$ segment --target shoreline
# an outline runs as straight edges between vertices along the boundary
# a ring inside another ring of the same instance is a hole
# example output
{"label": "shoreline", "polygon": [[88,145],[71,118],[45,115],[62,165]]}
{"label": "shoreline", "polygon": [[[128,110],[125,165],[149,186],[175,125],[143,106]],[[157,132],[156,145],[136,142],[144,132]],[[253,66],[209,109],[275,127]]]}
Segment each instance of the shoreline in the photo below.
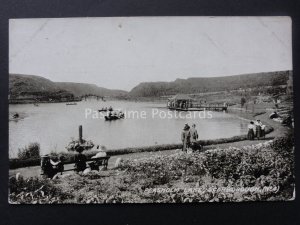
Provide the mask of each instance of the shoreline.
{"label": "shoreline", "polygon": [[[164,103],[165,105],[166,98],[162,97],[127,97],[125,98],[121,96],[106,96],[108,97],[104,97],[105,101],[117,101],[136,102],[147,102],[160,103]],[[75,102],[79,102],[83,101],[84,102],[85,100],[81,98],[78,99],[76,98],[73,99],[65,100],[55,100],[49,101],[45,100],[41,100],[37,102],[35,99],[9,99],[8,101],[9,105],[21,104],[25,104],[44,103],[58,103]],[[99,99],[98,101],[104,101],[100,99]],[[90,99],[94,99],[93,97]]]}
{"label": "shoreline", "polygon": [[[256,112],[246,111],[240,108],[232,107],[232,106],[228,108],[228,113],[236,115],[242,119],[250,121],[250,120],[259,119],[266,125],[266,139],[254,140],[251,141],[247,139],[247,134],[235,136],[228,138],[224,138],[204,140],[197,141],[203,146],[203,152],[209,149],[218,148],[222,148],[230,146],[240,147],[264,142],[264,141],[272,139],[283,136],[289,129],[281,124],[270,119],[267,114],[267,110]],[[159,154],[162,152],[173,152],[177,150],[182,148],[182,144],[166,144],[160,145],[129,148],[116,149],[108,150],[107,153],[111,158],[129,156],[139,154]],[[21,160],[14,158],[16,159],[9,159],[9,169],[11,172],[20,170],[25,169],[29,169],[40,165],[40,158],[31,159],[25,160]],[[65,165],[69,165],[73,164],[74,153],[70,153],[56,153],[58,154],[62,154],[68,158],[65,162]],[[99,151],[91,151],[86,153],[88,160]]]}
{"label": "shoreline", "polygon": [[[107,153],[110,156],[123,156],[129,154],[133,154],[155,152],[167,151],[174,150],[183,148],[181,143],[179,144],[169,144],[149,146],[129,148],[125,148],[108,150]],[[198,143],[202,145],[204,151],[212,148],[216,146],[225,145],[236,143],[240,146],[244,142],[245,145],[249,144],[247,138],[247,134],[235,136],[228,138],[224,138],[203,140],[199,140]],[[9,166],[10,170],[22,168],[38,166],[40,163],[40,158],[21,160],[15,158],[13,159],[9,159]],[[231,108],[230,113],[237,115],[238,113],[240,117],[247,120],[254,119],[253,114],[246,112],[247,113],[233,112]],[[63,154],[66,158],[65,164],[70,164],[74,163],[74,153],[70,153],[56,153],[59,154]],[[266,122],[265,119],[261,119],[263,123],[267,125],[266,130],[266,135],[271,134],[274,130],[273,126]],[[88,151],[85,153],[88,159],[95,155],[98,151]],[[275,137],[268,137],[267,135],[266,139],[272,139]],[[258,140],[258,142],[262,142],[264,140]],[[253,140],[249,142],[254,142]]]}

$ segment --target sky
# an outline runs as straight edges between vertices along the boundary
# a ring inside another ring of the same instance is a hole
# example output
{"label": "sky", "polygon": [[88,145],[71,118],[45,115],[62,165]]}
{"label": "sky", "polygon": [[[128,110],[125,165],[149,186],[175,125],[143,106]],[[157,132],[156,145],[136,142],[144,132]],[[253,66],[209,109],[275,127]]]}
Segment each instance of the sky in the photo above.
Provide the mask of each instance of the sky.
{"label": "sky", "polygon": [[100,18],[67,18],[23,19],[9,19],[9,73],[43,76],[53,81],[92,83],[105,88],[130,90],[141,82],[172,81],[177,78],[226,76],[239,74],[285,70],[292,70],[292,49],[291,30],[292,22],[289,17],[104,17]]}

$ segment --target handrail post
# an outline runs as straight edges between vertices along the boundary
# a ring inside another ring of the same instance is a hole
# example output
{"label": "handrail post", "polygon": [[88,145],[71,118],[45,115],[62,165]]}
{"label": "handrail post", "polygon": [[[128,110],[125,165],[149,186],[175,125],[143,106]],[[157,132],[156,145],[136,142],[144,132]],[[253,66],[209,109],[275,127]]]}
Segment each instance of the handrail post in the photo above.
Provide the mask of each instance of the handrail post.
{"label": "handrail post", "polygon": [[81,145],[83,141],[82,136],[82,125],[80,125],[79,128],[79,141]]}

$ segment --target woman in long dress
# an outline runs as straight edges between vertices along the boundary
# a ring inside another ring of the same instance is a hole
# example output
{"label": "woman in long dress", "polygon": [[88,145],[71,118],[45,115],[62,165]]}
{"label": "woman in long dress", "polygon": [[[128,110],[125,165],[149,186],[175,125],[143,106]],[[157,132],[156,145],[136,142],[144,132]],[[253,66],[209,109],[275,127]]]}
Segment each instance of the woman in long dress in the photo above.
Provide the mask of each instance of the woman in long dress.
{"label": "woman in long dress", "polygon": [[261,128],[262,124],[259,119],[258,119],[255,124],[256,126],[256,135],[257,139],[260,139],[261,135],[262,137],[262,132]]}
{"label": "woman in long dress", "polygon": [[190,146],[190,140],[191,136],[190,132],[190,128],[188,124],[185,124],[185,125],[182,132],[181,137],[181,138],[183,145],[182,151],[187,152],[187,150]]}
{"label": "woman in long dress", "polygon": [[248,139],[250,140],[254,140],[254,132],[255,126],[253,121],[252,120],[248,126]]}
{"label": "woman in long dress", "polygon": [[262,125],[261,128],[261,137],[264,138],[265,138],[265,130],[266,126],[264,125]]}

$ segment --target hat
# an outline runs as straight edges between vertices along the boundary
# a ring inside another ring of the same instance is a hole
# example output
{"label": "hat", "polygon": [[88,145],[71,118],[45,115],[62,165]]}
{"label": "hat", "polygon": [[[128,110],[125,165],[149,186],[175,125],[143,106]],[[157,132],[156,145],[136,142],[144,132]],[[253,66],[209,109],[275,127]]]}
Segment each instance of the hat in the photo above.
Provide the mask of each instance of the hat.
{"label": "hat", "polygon": [[190,128],[190,126],[186,123],[184,126],[184,130],[186,130]]}
{"label": "hat", "polygon": [[107,155],[106,152],[100,151],[102,152],[99,152],[94,156],[90,158],[94,159],[104,157],[108,156]]}

